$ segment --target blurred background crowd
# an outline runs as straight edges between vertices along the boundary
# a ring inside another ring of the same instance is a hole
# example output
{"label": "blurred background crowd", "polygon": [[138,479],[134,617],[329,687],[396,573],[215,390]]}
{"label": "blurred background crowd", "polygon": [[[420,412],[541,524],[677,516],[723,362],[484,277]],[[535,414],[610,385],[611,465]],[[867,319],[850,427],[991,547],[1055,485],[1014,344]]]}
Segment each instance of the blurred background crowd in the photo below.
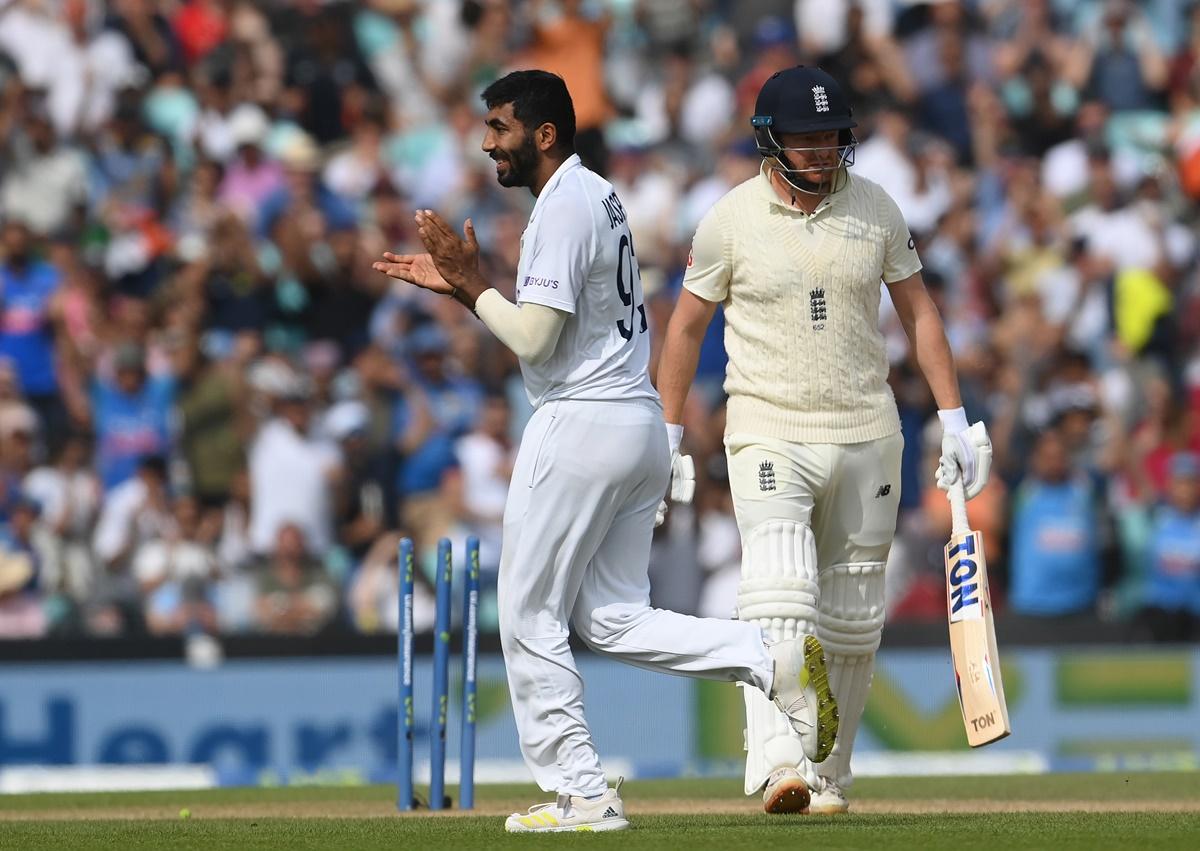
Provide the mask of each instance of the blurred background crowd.
{"label": "blurred background crowd", "polygon": [[[481,88],[514,67],[542,67],[564,76],[577,106],[580,155],[615,184],[632,226],[657,345],[676,297],[695,225],[714,200],[759,170],[748,121],[759,86],[773,71],[800,62],[822,65],[848,88],[859,125],[855,172],[883,184],[907,217],[957,357],[968,416],[988,422],[996,453],[992,481],[969,511],[985,536],[996,608],[1014,618],[1104,623],[1133,637],[1195,639],[1200,608],[1200,284],[1195,226],[1200,198],[1200,4],[1187,0],[594,0],[364,0],[4,0],[0,11],[0,636],[372,632],[396,630],[396,540],[414,536],[426,571],[438,537],[481,536],[485,579],[494,585],[503,503],[516,442],[530,413],[514,359],[461,307],[371,271],[380,252],[416,249],[411,210],[432,207],[454,222],[473,217],[490,279],[510,298],[530,194],[500,189],[482,151]],[[730,615],[741,560],[722,452],[724,355],[719,320],[707,340],[685,427],[701,478],[694,507],[675,506],[655,540],[652,571],[656,603],[701,614]],[[884,292],[882,318],[906,440],[898,534],[888,569],[889,620],[943,619],[942,558],[950,512],[932,482],[940,438],[934,406]],[[419,586],[418,626],[432,623],[429,586]]]}

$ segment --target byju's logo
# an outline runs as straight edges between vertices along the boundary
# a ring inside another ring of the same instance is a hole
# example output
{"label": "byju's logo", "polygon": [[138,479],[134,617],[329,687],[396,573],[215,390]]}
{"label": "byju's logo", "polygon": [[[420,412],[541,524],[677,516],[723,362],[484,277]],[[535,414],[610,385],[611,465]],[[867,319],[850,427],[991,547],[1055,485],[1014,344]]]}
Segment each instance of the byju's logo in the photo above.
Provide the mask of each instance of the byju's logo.
{"label": "byju's logo", "polygon": [[776,481],[772,461],[762,461],[759,467],[759,483],[760,491],[765,492],[776,491]]}
{"label": "byju's logo", "polygon": [[830,109],[828,98],[824,86],[820,85],[816,85],[812,87],[814,99],[814,104],[816,112],[828,112]]}

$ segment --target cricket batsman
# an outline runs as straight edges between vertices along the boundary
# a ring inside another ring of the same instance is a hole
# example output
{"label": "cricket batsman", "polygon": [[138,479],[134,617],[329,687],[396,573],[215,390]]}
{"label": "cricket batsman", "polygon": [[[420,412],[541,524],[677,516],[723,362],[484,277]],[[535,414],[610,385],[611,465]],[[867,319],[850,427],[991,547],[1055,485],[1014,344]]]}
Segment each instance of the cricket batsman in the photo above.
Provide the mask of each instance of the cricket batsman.
{"label": "cricket batsman", "polygon": [[590,648],[639,667],[681,675],[740,682],[767,702],[795,735],[802,759],[824,761],[833,747],[838,721],[819,640],[796,631],[768,642],[764,630],[753,622],[696,618],[650,607],[647,570],[656,511],[669,482],[671,459],[660,400],[648,377],[649,337],[636,254],[623,206],[610,183],[583,166],[574,151],[575,117],[570,96],[561,78],[543,71],[517,71],[491,84],[482,95],[488,108],[483,148],[495,162],[497,180],[505,187],[528,187],[537,199],[521,242],[515,305],[481,276],[473,224],[466,221],[463,240],[431,210],[417,212],[418,231],[428,255],[385,255],[374,269],[463,302],[519,358],[526,390],[535,410],[522,438],[506,504],[498,591],[501,638],[521,751],[537,783],[557,798],[506,819],[509,832],[607,831],[628,827],[618,788],[609,788],[583,712],[583,684],[567,640],[571,626]]}
{"label": "cricket batsman", "polygon": [[[745,793],[762,792],[766,812],[847,813],[853,742],[867,698],[884,619],[884,568],[897,522],[902,444],[897,408],[887,382],[889,365],[879,324],[880,282],[884,282],[937,404],[944,435],[937,483],[946,490],[961,475],[969,499],[983,489],[991,466],[991,445],[982,422],[968,428],[953,360],[940,316],[924,285],[915,244],[895,202],[876,184],[850,173],[856,143],[852,111],[838,83],[821,69],[799,66],[776,73],[762,86],[751,123],[763,161],[759,173],[721,198],[697,226],[682,290],[668,327],[658,373],[675,479],[688,479],[691,460],[679,455],[683,413],[703,337],[718,304],[725,306],[728,404],[725,440],[731,490],[743,547],[742,576],[737,598],[738,619],[761,625],[774,640],[815,632],[824,647],[841,726],[831,757],[819,765],[809,759],[778,709],[754,689],[745,689],[747,759]],[[691,490],[686,483],[672,482],[672,496]]]}

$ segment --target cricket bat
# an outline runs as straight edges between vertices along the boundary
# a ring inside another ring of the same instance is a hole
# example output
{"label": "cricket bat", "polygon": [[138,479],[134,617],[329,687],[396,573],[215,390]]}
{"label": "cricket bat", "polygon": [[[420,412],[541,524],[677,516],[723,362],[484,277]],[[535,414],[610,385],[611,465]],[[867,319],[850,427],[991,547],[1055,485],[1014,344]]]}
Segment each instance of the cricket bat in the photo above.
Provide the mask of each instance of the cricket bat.
{"label": "cricket bat", "polygon": [[960,477],[949,490],[952,519],[951,539],[945,548],[945,561],[950,644],[956,686],[969,746],[978,747],[1003,739],[1011,733],[1001,674],[981,533],[969,529],[963,485]]}

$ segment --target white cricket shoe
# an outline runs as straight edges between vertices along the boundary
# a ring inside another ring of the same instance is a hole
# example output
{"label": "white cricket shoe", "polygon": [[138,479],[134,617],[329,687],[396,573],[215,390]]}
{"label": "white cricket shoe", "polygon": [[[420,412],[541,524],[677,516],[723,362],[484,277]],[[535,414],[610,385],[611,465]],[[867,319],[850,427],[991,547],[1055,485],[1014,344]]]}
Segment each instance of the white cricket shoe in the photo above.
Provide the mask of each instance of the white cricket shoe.
{"label": "white cricket shoe", "polygon": [[579,796],[559,795],[557,801],[532,806],[526,814],[515,813],[508,817],[505,823],[505,830],[510,833],[531,832],[551,833],[556,832],[590,832],[623,830],[629,827],[619,793],[622,780],[618,780],[615,788],[610,788],[595,801]]}
{"label": "white cricket shoe", "polygon": [[807,813],[810,803],[810,789],[804,778],[795,768],[785,767],[774,770],[768,779],[763,793],[764,811],[769,814]]}
{"label": "white cricket shoe", "polygon": [[838,728],[838,713],[836,701],[830,689],[823,647],[815,636],[807,635],[799,638],[781,641],[767,646],[775,664],[774,679],[770,696],[774,702],[788,717],[791,726],[799,736],[804,753],[811,762],[821,763],[828,757],[833,748]]}
{"label": "white cricket shoe", "polygon": [[846,814],[849,810],[849,803],[844,791],[837,783],[826,779],[822,781],[819,788],[812,792],[808,813],[816,815],[823,815]]}

